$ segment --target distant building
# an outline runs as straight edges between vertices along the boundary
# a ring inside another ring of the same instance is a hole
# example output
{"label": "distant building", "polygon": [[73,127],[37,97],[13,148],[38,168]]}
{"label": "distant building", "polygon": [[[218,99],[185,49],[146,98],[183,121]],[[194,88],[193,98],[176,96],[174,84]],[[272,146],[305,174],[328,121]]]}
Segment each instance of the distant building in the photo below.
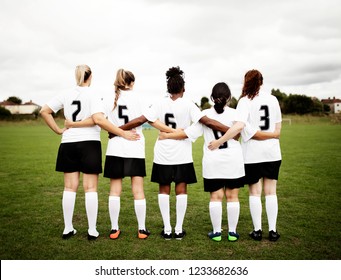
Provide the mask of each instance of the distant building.
{"label": "distant building", "polygon": [[38,105],[32,102],[32,100],[23,104],[17,104],[13,102],[10,101],[6,101],[0,102],[0,106],[3,107],[11,112],[11,114],[17,114],[24,115],[24,114],[28,115],[35,114],[33,113],[37,110],[40,110],[41,106]]}
{"label": "distant building", "polygon": [[323,99],[321,101],[322,103],[327,105],[330,106],[332,114],[333,113],[340,113],[341,111],[341,99],[336,99],[334,96],[333,98]]}

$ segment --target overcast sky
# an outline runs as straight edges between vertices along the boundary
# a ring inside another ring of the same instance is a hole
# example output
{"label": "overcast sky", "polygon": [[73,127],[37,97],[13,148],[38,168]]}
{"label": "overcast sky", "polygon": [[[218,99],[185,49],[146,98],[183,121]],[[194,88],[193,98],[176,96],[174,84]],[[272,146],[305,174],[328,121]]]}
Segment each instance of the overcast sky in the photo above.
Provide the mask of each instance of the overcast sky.
{"label": "overcast sky", "polygon": [[148,101],[166,93],[165,73],[170,66],[180,66],[185,73],[187,96],[197,103],[204,96],[209,97],[214,84],[223,81],[229,85],[236,99],[240,95],[244,74],[250,69],[258,69],[264,74],[264,90],[278,89],[288,94],[301,94],[323,98],[334,97],[341,98],[341,6],[339,0],[207,0],[67,0],[0,0],[0,33],[1,37],[0,52],[0,101],[16,95],[25,102],[31,100],[41,106],[53,96],[75,86],[74,69],[77,64],[88,64],[94,73],[92,87],[102,94],[111,92],[117,69],[122,68],[132,71],[136,77],[136,89]]}

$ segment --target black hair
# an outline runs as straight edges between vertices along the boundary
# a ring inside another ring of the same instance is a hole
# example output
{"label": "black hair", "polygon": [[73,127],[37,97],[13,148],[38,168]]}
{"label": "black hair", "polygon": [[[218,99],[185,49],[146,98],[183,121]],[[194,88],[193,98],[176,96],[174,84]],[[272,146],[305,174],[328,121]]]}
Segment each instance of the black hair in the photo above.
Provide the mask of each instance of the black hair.
{"label": "black hair", "polygon": [[214,108],[218,114],[219,114],[223,113],[224,109],[224,108],[231,97],[231,93],[229,88],[227,84],[223,82],[219,82],[221,83],[217,83],[212,89],[211,99],[214,103]]}
{"label": "black hair", "polygon": [[184,75],[184,72],[178,66],[176,67],[172,67],[166,72],[167,84],[167,89],[170,94],[175,94],[180,93],[184,91],[184,87],[185,83],[183,75]]}

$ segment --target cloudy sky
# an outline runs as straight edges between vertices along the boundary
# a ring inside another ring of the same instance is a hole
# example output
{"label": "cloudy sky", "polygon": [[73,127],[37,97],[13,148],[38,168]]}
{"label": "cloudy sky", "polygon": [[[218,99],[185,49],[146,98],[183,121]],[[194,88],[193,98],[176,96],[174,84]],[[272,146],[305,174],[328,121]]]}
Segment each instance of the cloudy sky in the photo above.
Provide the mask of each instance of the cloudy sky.
{"label": "cloudy sky", "polygon": [[185,71],[186,95],[198,103],[203,96],[209,97],[213,84],[223,81],[229,85],[235,97],[239,97],[245,72],[250,69],[259,69],[264,75],[264,90],[279,89],[284,93],[301,94],[323,98],[334,97],[341,98],[341,6],[339,0],[208,0],[67,0],[0,0],[0,101],[16,95],[25,102],[31,100],[41,106],[54,96],[74,86],[74,69],[77,64],[88,64],[93,72],[93,88],[100,93],[110,93],[117,69],[122,68],[132,71],[136,77],[136,89],[149,101],[166,93],[165,71],[172,66],[179,66]]}

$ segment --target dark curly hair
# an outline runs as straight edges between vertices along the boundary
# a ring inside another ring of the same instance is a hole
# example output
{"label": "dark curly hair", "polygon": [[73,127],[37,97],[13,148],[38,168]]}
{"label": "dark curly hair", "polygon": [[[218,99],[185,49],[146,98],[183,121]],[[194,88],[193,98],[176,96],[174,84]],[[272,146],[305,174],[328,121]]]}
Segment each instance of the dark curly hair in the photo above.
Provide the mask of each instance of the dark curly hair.
{"label": "dark curly hair", "polygon": [[175,94],[180,93],[184,91],[184,87],[185,83],[184,78],[184,73],[178,66],[176,67],[170,67],[166,73],[167,83],[167,91],[171,94]]}
{"label": "dark curly hair", "polygon": [[218,114],[220,114],[224,112],[224,108],[231,97],[231,92],[227,84],[223,82],[219,82],[221,83],[217,83],[212,89],[212,92],[210,97],[211,99],[214,103],[214,108]]}
{"label": "dark curly hair", "polygon": [[253,70],[250,70],[245,74],[244,79],[244,83],[242,91],[241,97],[247,96],[248,98],[252,100],[254,97],[258,95],[260,88],[263,83],[263,77],[261,73],[257,70]]}

